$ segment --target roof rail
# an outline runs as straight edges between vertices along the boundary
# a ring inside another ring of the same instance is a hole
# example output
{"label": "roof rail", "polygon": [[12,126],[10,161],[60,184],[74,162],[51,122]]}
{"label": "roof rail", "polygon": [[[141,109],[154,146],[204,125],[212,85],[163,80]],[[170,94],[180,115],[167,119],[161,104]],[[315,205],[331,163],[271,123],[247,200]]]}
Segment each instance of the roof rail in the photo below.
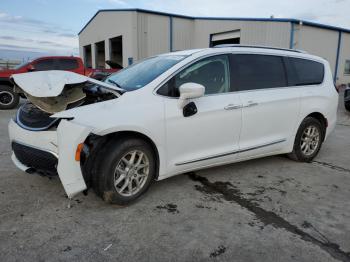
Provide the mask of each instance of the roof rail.
{"label": "roof rail", "polygon": [[214,46],[211,48],[216,48],[233,47],[250,48],[256,48],[265,49],[278,50],[294,52],[299,53],[308,53],[302,50],[293,49],[283,48],[273,47],[265,46],[253,45],[249,45],[231,44],[221,44],[219,45]]}

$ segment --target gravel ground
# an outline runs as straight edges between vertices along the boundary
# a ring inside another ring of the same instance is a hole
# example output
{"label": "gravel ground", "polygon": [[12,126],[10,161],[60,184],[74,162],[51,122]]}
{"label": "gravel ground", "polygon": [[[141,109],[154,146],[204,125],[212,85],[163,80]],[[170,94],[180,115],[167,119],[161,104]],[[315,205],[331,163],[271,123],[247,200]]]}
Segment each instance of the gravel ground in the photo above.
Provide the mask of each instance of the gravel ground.
{"label": "gravel ground", "polygon": [[155,183],[143,198],[131,206],[122,208],[106,204],[91,191],[87,196],[79,195],[70,201],[66,198],[59,180],[27,174],[17,169],[11,161],[7,127],[8,120],[16,111],[0,111],[0,261],[60,261],[65,260],[88,261],[302,261],[350,261],[350,114],[345,111],[341,101],[336,129],[324,144],[318,157],[311,163],[296,163],[282,156],[264,158],[181,175]]}

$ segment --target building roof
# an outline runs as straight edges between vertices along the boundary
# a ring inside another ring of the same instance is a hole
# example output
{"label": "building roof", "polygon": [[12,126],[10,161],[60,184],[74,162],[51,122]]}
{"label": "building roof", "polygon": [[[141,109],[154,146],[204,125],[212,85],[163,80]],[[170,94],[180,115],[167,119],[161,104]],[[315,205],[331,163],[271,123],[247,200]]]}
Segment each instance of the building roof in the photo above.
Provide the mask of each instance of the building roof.
{"label": "building roof", "polygon": [[337,31],[350,33],[350,29],[323,24],[309,21],[292,18],[257,18],[235,17],[201,17],[189,16],[177,14],[162,12],[136,8],[129,8],[125,9],[104,9],[98,10],[95,14],[79,32],[78,35],[82,32],[97,15],[101,12],[107,12],[130,11],[146,13],[174,17],[190,19],[207,20],[220,20],[243,21],[251,21],[272,22],[287,22],[295,24],[299,24],[301,23],[304,25]]}

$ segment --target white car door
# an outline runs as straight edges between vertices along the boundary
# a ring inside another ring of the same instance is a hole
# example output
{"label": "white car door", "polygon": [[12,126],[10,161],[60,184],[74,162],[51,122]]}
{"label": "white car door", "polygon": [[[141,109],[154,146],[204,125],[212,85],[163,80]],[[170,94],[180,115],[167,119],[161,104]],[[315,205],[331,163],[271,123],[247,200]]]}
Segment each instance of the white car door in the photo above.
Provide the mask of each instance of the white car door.
{"label": "white car door", "polygon": [[[231,92],[230,77],[230,64],[228,55],[217,55],[198,60],[187,67],[173,77],[164,85],[158,90],[158,94],[165,95],[164,101],[166,125],[166,139],[168,176],[170,175],[198,167],[209,166],[231,161],[236,158],[236,155],[239,149],[239,137],[241,126],[241,105],[239,94],[235,92]],[[195,114],[185,117],[182,109],[178,108],[179,85],[190,82],[197,83],[205,87],[205,96],[189,101],[194,103],[197,109]]]}
{"label": "white car door", "polygon": [[277,152],[287,147],[288,143],[293,143],[295,130],[298,119],[300,107],[300,88],[296,87],[288,87],[284,58],[280,56],[252,54],[237,54],[232,57],[232,79],[233,86],[239,90],[241,100],[243,105],[242,110],[242,129],[240,139],[240,147],[241,151],[238,157],[245,158]]}

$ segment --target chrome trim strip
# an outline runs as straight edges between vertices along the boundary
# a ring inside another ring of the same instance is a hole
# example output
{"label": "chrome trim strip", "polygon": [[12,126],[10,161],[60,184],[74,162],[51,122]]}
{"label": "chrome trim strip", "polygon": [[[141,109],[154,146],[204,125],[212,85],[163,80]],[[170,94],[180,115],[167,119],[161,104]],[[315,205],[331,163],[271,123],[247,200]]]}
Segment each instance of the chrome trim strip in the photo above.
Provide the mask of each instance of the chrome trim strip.
{"label": "chrome trim strip", "polygon": [[45,149],[41,148],[31,145],[21,142],[20,142],[16,140],[12,140],[11,143],[14,142],[18,144],[20,144],[24,146],[33,148],[39,150],[46,152],[51,154],[58,159],[59,158],[58,154],[52,151]]}
{"label": "chrome trim strip", "polygon": [[257,146],[252,147],[244,149],[238,150],[233,151],[221,154],[214,155],[203,158],[196,159],[178,163],[174,164],[177,166],[198,162],[215,158],[227,156],[232,154],[236,154],[245,152],[273,145],[287,141],[287,139],[282,139],[270,143],[264,144]]}

